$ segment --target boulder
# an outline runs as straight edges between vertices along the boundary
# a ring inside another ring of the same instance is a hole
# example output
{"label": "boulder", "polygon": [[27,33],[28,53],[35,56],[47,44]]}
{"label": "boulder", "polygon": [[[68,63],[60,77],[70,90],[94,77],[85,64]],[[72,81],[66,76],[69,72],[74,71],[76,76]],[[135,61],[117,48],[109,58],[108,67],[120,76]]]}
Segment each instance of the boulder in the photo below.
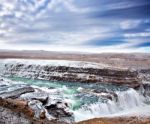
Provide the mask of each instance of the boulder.
{"label": "boulder", "polygon": [[[24,124],[50,124],[48,123],[55,124],[72,124],[74,123],[74,119],[73,112],[72,114],[69,110],[68,104],[65,102],[61,100],[56,98],[56,99],[51,98],[49,94],[43,91],[35,89],[31,87],[25,87],[18,88],[13,91],[8,92],[4,92],[0,94],[0,118],[2,118],[0,122],[3,123],[8,124],[21,123],[21,122]],[[8,114],[10,117],[7,121],[3,118],[8,118]]]}
{"label": "boulder", "polygon": [[0,97],[3,98],[13,98],[14,99],[19,97],[20,95],[31,92],[34,92],[34,89],[31,87],[24,87],[22,88],[16,89],[13,91],[9,91],[11,92],[7,91],[9,92],[0,93]]}

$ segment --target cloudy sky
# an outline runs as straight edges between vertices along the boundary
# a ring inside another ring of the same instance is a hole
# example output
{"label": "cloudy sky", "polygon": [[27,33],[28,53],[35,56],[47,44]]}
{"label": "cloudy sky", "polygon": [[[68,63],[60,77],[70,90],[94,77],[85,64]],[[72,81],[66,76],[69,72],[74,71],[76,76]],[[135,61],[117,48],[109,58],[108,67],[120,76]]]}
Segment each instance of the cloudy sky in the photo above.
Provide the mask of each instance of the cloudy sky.
{"label": "cloudy sky", "polygon": [[150,0],[0,0],[0,49],[33,50],[41,50],[64,51],[70,51],[93,52],[150,52]]}

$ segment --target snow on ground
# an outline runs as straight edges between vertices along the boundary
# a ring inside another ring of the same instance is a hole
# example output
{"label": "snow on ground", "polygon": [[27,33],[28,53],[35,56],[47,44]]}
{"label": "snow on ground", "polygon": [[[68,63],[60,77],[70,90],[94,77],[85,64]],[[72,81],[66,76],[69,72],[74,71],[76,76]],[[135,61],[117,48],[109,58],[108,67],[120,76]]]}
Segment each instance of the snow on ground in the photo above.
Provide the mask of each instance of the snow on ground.
{"label": "snow on ground", "polygon": [[86,67],[91,68],[95,68],[110,67],[104,64],[100,64],[91,62],[78,61],[62,60],[42,60],[26,59],[2,59],[1,58],[0,63],[10,64],[9,63],[13,64],[11,63],[23,63],[27,65],[32,65],[30,64],[35,65],[43,65],[58,66],[62,66],[75,67],[79,67],[88,68]]}

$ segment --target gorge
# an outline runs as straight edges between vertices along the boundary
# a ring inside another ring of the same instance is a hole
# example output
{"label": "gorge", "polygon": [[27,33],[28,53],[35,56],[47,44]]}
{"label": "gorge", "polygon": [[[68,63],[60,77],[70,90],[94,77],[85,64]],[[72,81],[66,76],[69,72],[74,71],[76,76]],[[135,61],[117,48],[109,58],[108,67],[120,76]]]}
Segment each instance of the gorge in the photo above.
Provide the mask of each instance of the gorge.
{"label": "gorge", "polygon": [[61,60],[44,60],[22,59],[0,59],[0,111],[1,123],[11,124],[11,123],[21,123],[25,124],[36,123],[45,124],[49,123],[66,124],[75,123],[94,118],[100,118],[127,116],[140,116],[149,117],[150,113],[150,92],[149,75],[150,73],[149,68],[133,68],[112,66],[107,64],[101,63],[89,62],[83,61]]}

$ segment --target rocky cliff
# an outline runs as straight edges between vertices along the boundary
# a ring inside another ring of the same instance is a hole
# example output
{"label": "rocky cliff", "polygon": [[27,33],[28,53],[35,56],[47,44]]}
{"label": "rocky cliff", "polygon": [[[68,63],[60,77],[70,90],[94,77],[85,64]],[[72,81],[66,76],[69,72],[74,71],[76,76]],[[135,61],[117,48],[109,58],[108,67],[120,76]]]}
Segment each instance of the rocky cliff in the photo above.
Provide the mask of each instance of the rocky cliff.
{"label": "rocky cliff", "polygon": [[97,66],[81,66],[85,64],[85,65],[88,63],[84,63],[80,62],[81,63],[76,62],[75,61],[74,66],[60,64],[56,65],[51,64],[51,61],[48,61],[47,64],[43,64],[41,65],[34,63],[26,63],[26,61],[19,61],[21,62],[13,63],[3,63],[3,68],[1,73],[3,73],[3,75],[12,76],[22,77],[29,78],[46,80],[57,81],[79,82],[88,83],[106,83],[123,84],[127,85],[131,87],[139,87],[140,83],[139,76],[137,71],[121,68],[109,67],[101,66],[95,65]]}

